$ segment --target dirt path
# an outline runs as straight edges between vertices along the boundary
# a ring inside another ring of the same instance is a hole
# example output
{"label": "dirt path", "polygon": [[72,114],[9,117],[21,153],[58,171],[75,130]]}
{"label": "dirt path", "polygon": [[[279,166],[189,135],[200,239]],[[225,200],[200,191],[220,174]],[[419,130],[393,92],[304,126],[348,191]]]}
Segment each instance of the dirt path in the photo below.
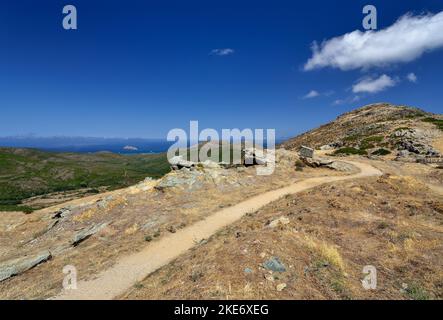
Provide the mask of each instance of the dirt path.
{"label": "dirt path", "polygon": [[122,259],[109,269],[102,272],[94,279],[89,281],[79,281],[77,290],[63,291],[52,299],[62,300],[81,299],[96,299],[101,300],[112,299],[123,293],[133,285],[161,267],[169,263],[204,239],[208,238],[221,229],[235,222],[249,212],[253,212],[270,203],[289,194],[293,194],[330,182],[382,175],[381,171],[367,164],[357,162],[345,161],[361,169],[359,173],[347,176],[318,177],[307,179],[286,187],[256,196],[231,207],[223,209],[200,221],[173,234],[168,235],[158,241],[151,244],[139,252]]}

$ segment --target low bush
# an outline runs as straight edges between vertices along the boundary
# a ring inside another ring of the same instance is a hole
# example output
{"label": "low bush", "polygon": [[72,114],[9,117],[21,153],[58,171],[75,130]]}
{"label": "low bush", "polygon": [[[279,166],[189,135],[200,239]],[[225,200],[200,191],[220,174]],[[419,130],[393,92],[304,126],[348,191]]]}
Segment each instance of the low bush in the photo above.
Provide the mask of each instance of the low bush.
{"label": "low bush", "polygon": [[391,154],[391,151],[390,151],[386,149],[381,148],[377,150],[372,153],[372,155],[376,155],[383,156]]}
{"label": "low bush", "polygon": [[340,155],[344,154],[351,155],[367,155],[367,151],[359,149],[358,149],[351,147],[347,147],[339,149],[334,152],[335,155]]}

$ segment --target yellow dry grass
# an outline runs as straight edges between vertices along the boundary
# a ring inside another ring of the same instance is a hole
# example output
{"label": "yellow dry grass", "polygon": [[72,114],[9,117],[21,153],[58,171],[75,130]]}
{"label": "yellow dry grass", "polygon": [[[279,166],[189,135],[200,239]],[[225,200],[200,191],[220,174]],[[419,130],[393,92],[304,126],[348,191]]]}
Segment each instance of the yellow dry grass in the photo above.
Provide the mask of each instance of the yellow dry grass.
{"label": "yellow dry grass", "polygon": [[308,248],[319,254],[319,256],[334,266],[342,272],[346,271],[345,270],[345,265],[343,260],[337,248],[331,245],[324,241],[320,241],[312,238],[312,237],[305,235],[303,239],[304,243],[306,244]]}
{"label": "yellow dry grass", "polygon": [[86,221],[90,219],[97,214],[102,214],[106,213],[110,211],[114,208],[120,205],[127,205],[127,201],[125,197],[118,197],[109,201],[106,206],[105,210],[96,206],[86,210],[80,214],[74,217],[73,218],[74,221],[78,222],[82,222]]}

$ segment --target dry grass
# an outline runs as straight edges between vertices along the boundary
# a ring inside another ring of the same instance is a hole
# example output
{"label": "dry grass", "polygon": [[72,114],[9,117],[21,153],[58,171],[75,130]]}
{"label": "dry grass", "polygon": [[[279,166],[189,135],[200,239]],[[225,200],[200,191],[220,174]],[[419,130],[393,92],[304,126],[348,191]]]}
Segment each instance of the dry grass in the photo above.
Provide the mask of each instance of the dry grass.
{"label": "dry grass", "polygon": [[[222,231],[190,252],[185,254],[169,265],[162,268],[142,281],[143,288],[130,290],[120,298],[129,299],[334,299],[443,299],[443,217],[436,207],[440,196],[430,191],[418,178],[385,176],[379,179],[375,178],[344,182],[325,186],[294,196],[286,197],[257,212],[249,214],[238,223]],[[366,290],[362,287],[363,269],[367,264],[377,267],[378,281],[377,291]],[[270,273],[260,266],[271,257],[278,257],[288,270],[282,273]],[[268,223],[283,216],[287,217],[291,223],[270,228]],[[190,277],[196,268],[201,272],[201,278]],[[282,291],[277,291],[277,284],[287,284]],[[245,268],[251,269],[253,273],[244,273]]]}
{"label": "dry grass", "polygon": [[345,272],[345,265],[341,256],[337,248],[329,244],[324,241],[320,241],[313,238],[307,235],[304,235],[303,240],[304,242],[310,250],[314,251],[314,253],[318,255],[327,262],[337,268],[340,272]]}

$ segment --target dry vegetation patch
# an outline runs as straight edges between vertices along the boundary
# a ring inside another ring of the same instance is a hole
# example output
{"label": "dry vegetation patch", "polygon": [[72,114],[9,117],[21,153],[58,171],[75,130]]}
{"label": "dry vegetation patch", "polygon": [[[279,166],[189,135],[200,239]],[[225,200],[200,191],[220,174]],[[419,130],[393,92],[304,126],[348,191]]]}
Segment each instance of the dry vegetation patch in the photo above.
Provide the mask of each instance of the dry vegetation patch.
{"label": "dry vegetation patch", "polygon": [[[152,274],[121,298],[140,299],[396,299],[441,299],[443,295],[443,216],[440,209],[441,196],[431,192],[418,179],[386,175],[379,178],[370,178],[322,186],[295,196],[289,196],[245,217],[238,223],[220,232],[170,264]],[[377,267],[378,277],[378,289],[369,291],[362,287],[363,269],[367,264]],[[285,268],[284,272],[271,271],[264,267],[265,262],[276,257]],[[283,217],[287,218],[289,222],[273,224],[272,222]]]}

